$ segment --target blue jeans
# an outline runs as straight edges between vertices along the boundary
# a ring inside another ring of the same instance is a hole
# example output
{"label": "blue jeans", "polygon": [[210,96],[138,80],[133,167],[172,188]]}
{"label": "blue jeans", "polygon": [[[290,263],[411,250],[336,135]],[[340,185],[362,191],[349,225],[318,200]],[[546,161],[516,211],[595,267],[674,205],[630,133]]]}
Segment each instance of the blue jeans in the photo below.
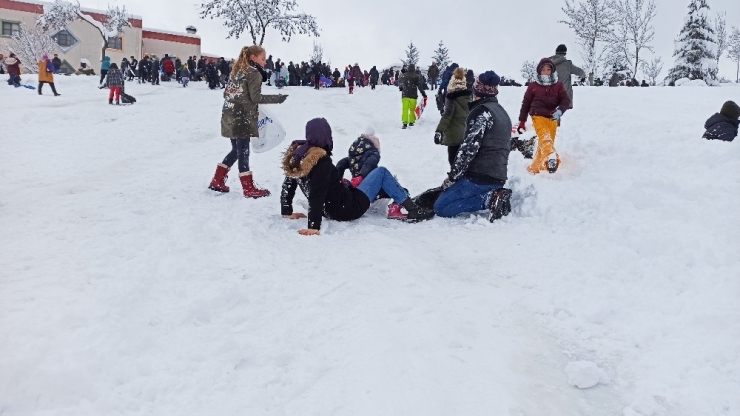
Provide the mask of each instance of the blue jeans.
{"label": "blue jeans", "polygon": [[434,208],[436,214],[441,217],[451,218],[463,213],[471,213],[481,211],[487,209],[487,205],[492,191],[503,187],[502,185],[492,184],[476,184],[465,177],[463,177],[456,182],[442,193],[435,203]]}
{"label": "blue jeans", "polygon": [[225,157],[222,163],[230,168],[234,163],[238,161],[238,169],[240,173],[242,173],[250,171],[249,165],[250,147],[250,138],[234,138],[236,139],[231,139],[232,149],[230,153]]}
{"label": "blue jeans", "polygon": [[406,201],[409,197],[408,193],[401,187],[393,175],[385,167],[378,167],[369,174],[363,180],[357,188],[365,194],[370,201],[374,201],[381,190],[385,191],[395,202],[401,204]]}

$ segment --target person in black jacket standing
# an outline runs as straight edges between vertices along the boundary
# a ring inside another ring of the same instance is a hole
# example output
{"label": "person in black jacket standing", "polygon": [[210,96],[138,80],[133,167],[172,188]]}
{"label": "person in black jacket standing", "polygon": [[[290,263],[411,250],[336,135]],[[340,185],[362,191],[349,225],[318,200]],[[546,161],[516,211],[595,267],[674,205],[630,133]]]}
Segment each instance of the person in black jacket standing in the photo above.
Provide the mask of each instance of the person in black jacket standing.
{"label": "person in black jacket standing", "polygon": [[467,119],[465,136],[452,169],[442,187],[444,190],[435,203],[434,210],[438,216],[450,218],[465,213],[472,213],[488,209],[489,213],[488,218],[491,222],[508,214],[511,210],[510,201],[512,191],[503,187],[507,180],[508,161],[511,145],[511,120],[507,113],[497,100],[500,77],[493,71],[487,71],[479,76],[473,86],[475,101],[470,103],[471,111]]}
{"label": "person in black jacket standing", "polygon": [[379,79],[380,74],[376,67],[377,66],[373,66],[371,70],[369,72],[369,78],[372,91],[373,90],[375,90]]}

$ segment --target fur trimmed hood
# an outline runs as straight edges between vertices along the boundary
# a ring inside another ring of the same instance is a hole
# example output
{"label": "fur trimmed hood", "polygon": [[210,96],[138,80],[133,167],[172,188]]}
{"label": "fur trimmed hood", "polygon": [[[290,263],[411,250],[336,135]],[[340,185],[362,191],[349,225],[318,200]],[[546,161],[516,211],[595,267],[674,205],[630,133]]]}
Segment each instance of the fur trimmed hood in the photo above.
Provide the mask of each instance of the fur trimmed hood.
{"label": "fur trimmed hood", "polygon": [[375,147],[378,151],[379,153],[381,149],[379,138],[374,135],[365,133],[359,136],[360,138],[369,140]]}
{"label": "fur trimmed hood", "polygon": [[327,155],[327,151],[319,147],[311,147],[301,161],[299,167],[297,168],[292,167],[290,163],[293,157],[294,152],[300,147],[300,145],[293,143],[286,151],[283,156],[282,167],[286,176],[297,179],[302,178],[308,175],[316,165],[320,159]]}

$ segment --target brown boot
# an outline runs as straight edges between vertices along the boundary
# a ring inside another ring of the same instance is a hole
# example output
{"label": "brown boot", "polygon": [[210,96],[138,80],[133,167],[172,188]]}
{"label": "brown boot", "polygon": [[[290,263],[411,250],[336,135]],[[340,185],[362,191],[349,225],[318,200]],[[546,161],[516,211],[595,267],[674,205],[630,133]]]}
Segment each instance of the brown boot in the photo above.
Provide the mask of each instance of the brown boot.
{"label": "brown boot", "polygon": [[209,186],[209,189],[219,192],[226,193],[230,192],[230,187],[226,186],[225,182],[228,177],[229,167],[223,164],[218,164],[213,178]]}
{"label": "brown boot", "polygon": [[240,173],[239,177],[243,188],[243,193],[245,198],[258,198],[265,197],[270,195],[269,191],[264,189],[260,189],[256,187],[253,181],[252,172],[248,172]]}

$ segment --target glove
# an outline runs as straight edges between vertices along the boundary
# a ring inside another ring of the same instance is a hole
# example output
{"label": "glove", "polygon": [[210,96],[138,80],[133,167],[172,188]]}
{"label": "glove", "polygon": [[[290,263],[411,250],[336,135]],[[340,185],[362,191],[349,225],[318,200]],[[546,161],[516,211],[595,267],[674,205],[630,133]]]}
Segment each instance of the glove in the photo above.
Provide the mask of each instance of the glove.
{"label": "glove", "polygon": [[356,188],[359,186],[363,179],[363,177],[361,176],[356,176],[358,177],[353,177],[350,182],[353,187]]}
{"label": "glove", "polygon": [[520,121],[519,125],[517,129],[517,131],[520,135],[526,132],[526,126],[524,121]]}
{"label": "glove", "polygon": [[445,179],[442,185],[442,189],[445,190],[454,184],[454,183],[451,179],[447,178],[448,179]]}
{"label": "glove", "polygon": [[423,107],[426,107],[427,105],[428,98],[429,97],[425,96],[423,98]]}
{"label": "glove", "polygon": [[342,181],[341,181],[344,186],[349,186],[351,185],[350,181],[345,178],[342,178]]}
{"label": "glove", "polygon": [[552,119],[556,121],[559,121],[561,118],[563,114],[561,110],[559,109],[557,109],[552,115]]}
{"label": "glove", "polygon": [[442,133],[440,132],[436,132],[434,138],[434,143],[438,145],[440,145],[442,141]]}

